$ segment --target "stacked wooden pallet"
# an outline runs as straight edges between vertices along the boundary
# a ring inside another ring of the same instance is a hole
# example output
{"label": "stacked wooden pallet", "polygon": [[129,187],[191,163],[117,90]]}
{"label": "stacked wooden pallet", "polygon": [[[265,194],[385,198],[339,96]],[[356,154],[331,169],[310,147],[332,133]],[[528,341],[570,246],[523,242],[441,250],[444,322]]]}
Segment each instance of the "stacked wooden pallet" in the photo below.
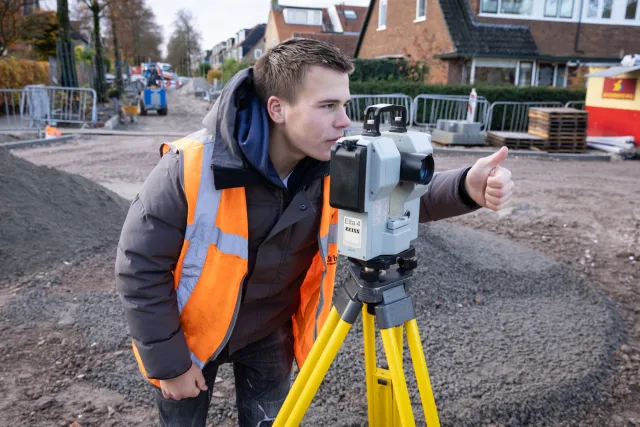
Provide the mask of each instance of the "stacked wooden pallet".
{"label": "stacked wooden pallet", "polygon": [[546,142],[545,150],[556,152],[584,152],[587,147],[586,143],[587,133],[588,112],[570,108],[531,108],[529,111],[529,122],[528,133],[537,136],[544,138]]}
{"label": "stacked wooden pallet", "polygon": [[524,149],[545,150],[545,139],[541,137],[526,133],[510,132],[488,132],[486,136],[486,142],[493,146],[499,147],[506,146],[511,149]]}
{"label": "stacked wooden pallet", "polygon": [[502,132],[488,132],[486,136],[487,143],[494,146],[506,146],[513,149],[530,149],[540,151],[572,153],[580,153],[586,151],[587,147],[586,143],[588,112],[570,108],[530,108],[529,113],[529,120],[528,133]]}

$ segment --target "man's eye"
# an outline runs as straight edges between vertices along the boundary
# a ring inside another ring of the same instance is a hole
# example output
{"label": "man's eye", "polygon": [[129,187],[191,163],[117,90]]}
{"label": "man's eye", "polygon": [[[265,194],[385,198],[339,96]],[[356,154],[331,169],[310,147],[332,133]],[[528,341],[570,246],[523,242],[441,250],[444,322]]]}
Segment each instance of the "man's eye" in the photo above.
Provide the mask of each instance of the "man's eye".
{"label": "man's eye", "polygon": [[335,104],[331,103],[333,104],[326,104],[322,107],[329,109],[333,109],[335,108]]}

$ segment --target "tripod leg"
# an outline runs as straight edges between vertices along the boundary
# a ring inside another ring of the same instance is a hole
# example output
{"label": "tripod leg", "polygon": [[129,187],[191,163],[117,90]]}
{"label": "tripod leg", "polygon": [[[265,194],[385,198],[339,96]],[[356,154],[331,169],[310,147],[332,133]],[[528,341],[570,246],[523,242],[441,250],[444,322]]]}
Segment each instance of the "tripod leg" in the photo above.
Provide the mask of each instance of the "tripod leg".
{"label": "tripod leg", "polygon": [[397,343],[393,328],[381,329],[381,334],[392,380],[393,389],[398,408],[400,419],[403,427],[415,427],[415,421],[407,387],[404,373],[401,366],[401,362],[398,356],[399,352]]}
{"label": "tripod leg", "polygon": [[393,328],[396,339],[398,345],[400,364],[400,365],[403,370],[403,358],[404,354],[403,353],[404,349],[403,330],[403,325],[396,327]]}
{"label": "tripod leg", "polygon": [[416,319],[415,318],[405,323],[408,344],[411,354],[423,408],[425,417],[428,427],[440,427],[437,410],[430,381],[423,349],[419,333]]}
{"label": "tripod leg", "polygon": [[282,427],[290,415],[298,399],[314,369],[318,361],[326,347],[340,318],[340,316],[336,308],[332,307],[331,311],[320,333],[311,349],[307,358],[296,378],[293,385],[284,402],[273,425],[275,427]]}
{"label": "tripod leg", "polygon": [[368,416],[369,426],[373,427],[377,426],[375,414],[375,401],[376,403],[375,390],[376,356],[374,325],[374,316],[368,313],[368,305],[364,304],[362,309],[363,329],[364,343],[365,369],[367,393],[368,409]]}
{"label": "tripod leg", "polygon": [[353,324],[340,319],[327,344],[325,351],[321,354],[315,367],[301,393],[291,413],[290,417],[286,420],[285,427],[291,427],[298,426],[302,420],[306,411],[318,389],[345,338]]}

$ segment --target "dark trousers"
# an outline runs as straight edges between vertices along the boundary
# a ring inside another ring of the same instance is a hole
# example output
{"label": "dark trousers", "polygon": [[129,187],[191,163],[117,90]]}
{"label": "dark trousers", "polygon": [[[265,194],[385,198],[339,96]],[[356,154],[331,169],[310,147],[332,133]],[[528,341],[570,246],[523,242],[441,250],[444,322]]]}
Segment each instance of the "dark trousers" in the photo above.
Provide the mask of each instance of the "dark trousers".
{"label": "dark trousers", "polygon": [[196,397],[177,400],[164,398],[160,389],[154,388],[155,398],[159,413],[161,427],[205,427],[218,367],[224,363],[233,363],[239,426],[244,427],[268,427],[272,425],[290,389],[290,378],[293,359],[293,341],[291,323],[289,322],[272,334],[237,351],[230,356],[225,348],[214,361],[206,364],[202,370],[208,389]]}

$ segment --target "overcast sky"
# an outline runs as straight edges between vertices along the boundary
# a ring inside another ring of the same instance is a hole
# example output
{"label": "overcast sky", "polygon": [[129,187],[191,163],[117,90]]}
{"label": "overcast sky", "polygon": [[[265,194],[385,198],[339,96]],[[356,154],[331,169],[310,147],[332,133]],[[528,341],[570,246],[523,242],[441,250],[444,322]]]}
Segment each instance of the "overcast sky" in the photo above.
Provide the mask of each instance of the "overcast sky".
{"label": "overcast sky", "polygon": [[[217,43],[226,39],[242,28],[250,28],[257,24],[267,22],[271,1],[266,0],[147,0],[147,4],[151,5],[158,23],[163,26],[164,42],[164,49],[173,29],[173,23],[176,12],[181,8],[190,10],[195,18],[195,25],[200,30],[202,37],[202,50],[210,49]],[[342,0],[280,0],[281,5],[325,7],[334,4],[341,4]],[[370,0],[348,0],[343,3],[358,6],[368,6]],[[55,9],[57,0],[41,0],[42,7]],[[70,6],[79,0],[69,0]]]}

